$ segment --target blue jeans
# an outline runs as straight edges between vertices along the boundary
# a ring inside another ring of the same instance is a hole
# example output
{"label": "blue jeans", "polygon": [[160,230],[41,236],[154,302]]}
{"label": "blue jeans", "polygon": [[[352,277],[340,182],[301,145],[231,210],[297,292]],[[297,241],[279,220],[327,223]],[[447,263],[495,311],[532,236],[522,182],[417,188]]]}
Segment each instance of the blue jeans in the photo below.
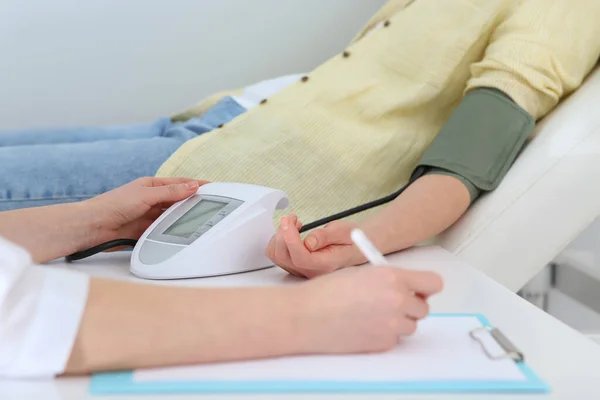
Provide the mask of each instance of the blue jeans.
{"label": "blue jeans", "polygon": [[92,197],[118,187],[142,176],[153,176],[161,165],[186,141],[228,122],[246,110],[231,98],[226,97],[201,116],[175,124],[167,117],[148,124],[137,124],[121,126],[31,130],[0,132],[0,211],[78,201]]}

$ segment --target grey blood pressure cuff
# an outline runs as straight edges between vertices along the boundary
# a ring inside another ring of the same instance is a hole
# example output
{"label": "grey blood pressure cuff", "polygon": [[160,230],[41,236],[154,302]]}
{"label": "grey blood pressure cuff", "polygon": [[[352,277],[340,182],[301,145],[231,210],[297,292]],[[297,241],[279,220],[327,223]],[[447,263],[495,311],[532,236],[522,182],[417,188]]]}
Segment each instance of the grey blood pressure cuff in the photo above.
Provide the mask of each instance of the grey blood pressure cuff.
{"label": "grey blood pressure cuff", "polygon": [[497,187],[511,166],[535,126],[535,122],[532,116],[520,107],[501,91],[489,88],[479,88],[466,94],[463,99],[420,160],[416,167],[427,167],[427,174],[442,174],[454,176],[463,182],[469,190],[473,202],[482,191],[491,191]]}

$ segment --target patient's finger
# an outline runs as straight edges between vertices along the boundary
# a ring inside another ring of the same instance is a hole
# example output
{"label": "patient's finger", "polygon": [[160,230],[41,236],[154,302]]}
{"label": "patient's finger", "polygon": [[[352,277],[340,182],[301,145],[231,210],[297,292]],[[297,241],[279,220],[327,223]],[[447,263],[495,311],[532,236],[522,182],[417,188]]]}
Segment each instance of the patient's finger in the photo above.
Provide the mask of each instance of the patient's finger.
{"label": "patient's finger", "polygon": [[275,263],[276,262],[275,258],[276,238],[276,234],[271,237],[271,238],[266,248],[266,249],[265,253],[268,258]]}
{"label": "patient's finger", "polygon": [[[270,257],[274,261],[276,265],[290,274],[299,277],[304,277],[295,270],[289,256],[289,253],[282,234],[281,233],[281,224],[280,228],[275,236],[273,236],[268,247],[272,247],[268,250],[274,255]],[[279,256],[274,254],[279,251]]]}
{"label": "patient's finger", "polygon": [[287,217],[291,225],[295,226],[297,230],[300,230],[302,228],[302,224],[299,220],[296,214],[289,214]]}
{"label": "patient's finger", "polygon": [[289,225],[295,226],[298,220],[297,216],[295,214],[291,214],[287,216],[288,220],[288,222],[291,224]]}
{"label": "patient's finger", "polygon": [[290,267],[284,266],[279,265],[278,267],[289,273],[291,275],[298,277],[304,277],[304,276],[294,270]]}
{"label": "patient's finger", "polygon": [[288,225],[286,229],[283,230],[283,236],[293,265],[302,268],[309,267],[311,263],[310,254],[308,250],[305,246],[302,240],[298,231],[295,226]]}
{"label": "patient's finger", "polygon": [[280,225],[277,232],[275,242],[275,259],[277,265],[289,266],[291,262],[290,255],[284,238],[283,231],[284,227],[289,225],[289,223],[286,217],[283,217]]}

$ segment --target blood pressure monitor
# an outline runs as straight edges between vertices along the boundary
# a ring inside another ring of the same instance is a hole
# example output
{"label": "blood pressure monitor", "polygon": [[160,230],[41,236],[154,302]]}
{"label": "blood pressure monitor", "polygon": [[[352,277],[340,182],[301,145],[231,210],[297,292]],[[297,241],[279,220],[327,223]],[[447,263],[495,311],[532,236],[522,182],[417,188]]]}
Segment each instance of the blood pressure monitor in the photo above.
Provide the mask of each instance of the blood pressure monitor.
{"label": "blood pressure monitor", "polygon": [[235,183],[210,183],[200,187],[194,195],[172,206],[146,230],[134,248],[131,260],[131,272],[138,277],[149,279],[172,279],[217,276],[261,269],[273,265],[265,255],[267,244],[275,232],[273,221],[274,210],[287,208],[289,202],[287,196],[281,191],[265,187]]}

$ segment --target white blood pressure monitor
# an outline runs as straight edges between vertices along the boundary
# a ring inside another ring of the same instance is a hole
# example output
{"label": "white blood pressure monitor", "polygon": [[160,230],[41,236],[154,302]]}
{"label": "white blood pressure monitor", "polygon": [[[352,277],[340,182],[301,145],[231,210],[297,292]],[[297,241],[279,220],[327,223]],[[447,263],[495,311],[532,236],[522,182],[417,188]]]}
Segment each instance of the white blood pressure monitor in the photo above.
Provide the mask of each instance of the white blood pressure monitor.
{"label": "white blood pressure monitor", "polygon": [[196,194],[172,206],[146,230],[133,250],[131,265],[131,272],[138,277],[149,279],[172,279],[217,276],[261,269],[273,265],[265,255],[265,249],[275,230],[273,223],[273,214],[276,209],[286,209],[289,203],[287,196],[281,191],[259,186],[235,183],[210,183],[200,187]]}

